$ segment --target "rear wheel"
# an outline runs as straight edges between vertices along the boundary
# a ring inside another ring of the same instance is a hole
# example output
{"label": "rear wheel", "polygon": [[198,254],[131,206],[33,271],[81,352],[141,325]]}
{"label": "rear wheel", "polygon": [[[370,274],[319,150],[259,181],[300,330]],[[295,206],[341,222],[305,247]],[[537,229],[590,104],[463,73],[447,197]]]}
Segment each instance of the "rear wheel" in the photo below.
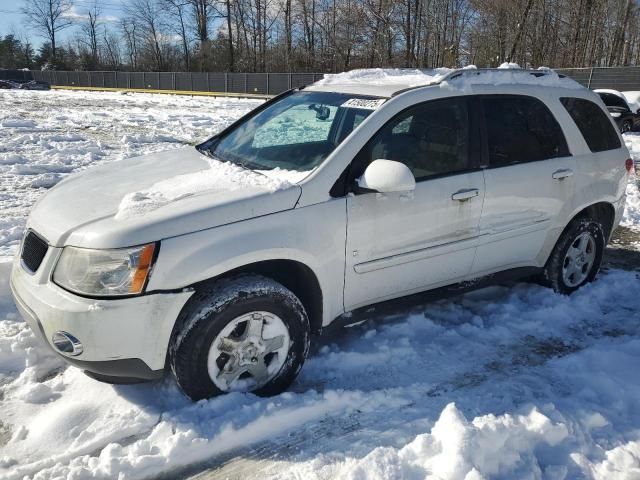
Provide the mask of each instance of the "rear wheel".
{"label": "rear wheel", "polygon": [[282,285],[265,277],[254,275],[246,275],[225,280],[196,293],[179,319],[180,331],[176,332],[170,354],[171,366],[179,386],[188,396],[195,400],[206,398],[232,391],[252,392],[264,396],[274,395],[283,391],[293,382],[307,355],[309,346],[309,322],[304,308],[296,296]]}
{"label": "rear wheel", "polygon": [[594,279],[600,267],[605,246],[605,239],[604,230],[601,224],[595,220],[582,218],[573,221],[559,239],[546,264],[543,277],[544,283],[560,293],[569,294]]}

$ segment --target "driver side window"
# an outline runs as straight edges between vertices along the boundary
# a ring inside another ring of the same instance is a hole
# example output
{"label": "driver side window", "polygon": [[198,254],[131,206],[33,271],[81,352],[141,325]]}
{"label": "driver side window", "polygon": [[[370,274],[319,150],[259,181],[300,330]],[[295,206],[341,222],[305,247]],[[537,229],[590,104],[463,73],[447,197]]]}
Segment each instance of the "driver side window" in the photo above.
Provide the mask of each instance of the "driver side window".
{"label": "driver side window", "polygon": [[374,136],[365,149],[364,166],[377,159],[393,160],[403,163],[409,167],[417,181],[465,170],[469,168],[469,124],[467,102],[465,98],[451,98],[424,103],[411,108],[399,114],[389,122]]}

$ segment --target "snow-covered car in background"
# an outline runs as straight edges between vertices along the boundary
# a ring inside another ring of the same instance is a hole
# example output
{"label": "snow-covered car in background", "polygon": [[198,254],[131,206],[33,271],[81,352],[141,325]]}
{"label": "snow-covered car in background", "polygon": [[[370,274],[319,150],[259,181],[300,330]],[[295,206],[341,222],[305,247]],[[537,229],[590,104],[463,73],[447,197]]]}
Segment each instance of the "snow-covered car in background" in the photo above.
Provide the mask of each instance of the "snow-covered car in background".
{"label": "snow-covered car in background", "polygon": [[432,72],[364,70],[330,76],[308,87],[293,90],[272,99],[200,145],[93,168],[65,179],[43,196],[32,211],[10,281],[17,307],[35,332],[62,357],[102,381],[154,380],[171,369],[181,389],[194,400],[238,389],[268,396],[285,390],[295,378],[308,353],[311,335],[330,325],[352,324],[370,304],[477,279],[535,275],[558,292],[569,294],[596,277],[606,242],[622,216],[628,172],[632,167],[627,150],[598,95],[551,71],[464,70]]}
{"label": "snow-covered car in background", "polygon": [[611,116],[615,121],[620,131],[623,133],[631,131],[637,128],[640,121],[640,116],[638,113],[638,108],[632,109],[625,96],[620,92],[616,90],[606,89],[596,89],[595,92],[601,97]]}
{"label": "snow-covered car in background", "polygon": [[0,89],[13,89],[18,88],[18,85],[14,82],[10,80],[0,80]]}
{"label": "snow-covered car in background", "polygon": [[51,88],[50,84],[45,81],[41,81],[31,80],[29,81],[20,82],[19,88],[26,90],[50,90]]}
{"label": "snow-covered car in background", "polygon": [[50,85],[48,82],[31,80],[27,81],[7,80],[0,80],[0,89],[12,89],[35,90],[50,90]]}

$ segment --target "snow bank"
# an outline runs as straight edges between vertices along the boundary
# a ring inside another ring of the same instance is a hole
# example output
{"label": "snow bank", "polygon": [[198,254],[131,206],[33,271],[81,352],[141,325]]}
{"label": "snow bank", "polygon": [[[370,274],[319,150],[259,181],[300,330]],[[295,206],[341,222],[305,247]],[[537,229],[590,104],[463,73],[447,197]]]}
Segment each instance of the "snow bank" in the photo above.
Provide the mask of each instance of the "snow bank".
{"label": "snow bank", "polygon": [[625,210],[621,221],[621,225],[634,230],[640,231],[640,191],[638,185],[633,183],[629,183],[626,192],[627,196]]}
{"label": "snow bank", "polygon": [[451,403],[445,407],[430,433],[418,435],[412,442],[399,449],[391,448],[377,448],[361,460],[347,462],[339,474],[340,478],[368,480],[394,478],[439,478],[451,480],[458,480],[502,477],[507,478],[522,478],[540,470],[536,457],[532,454],[539,445],[555,446],[569,435],[565,425],[557,425],[534,408],[528,414],[518,415],[505,414],[500,416],[491,415],[479,416],[469,422],[455,404]]}
{"label": "snow bank", "polygon": [[[623,226],[640,232],[640,178],[633,174],[627,188],[626,192],[627,196],[625,210],[621,222],[622,227]],[[640,134],[631,132],[625,133],[623,137],[631,155],[635,162],[636,170],[640,165]]]}
{"label": "snow bank", "polygon": [[115,218],[121,220],[146,214],[171,203],[190,197],[209,192],[238,190],[244,188],[259,188],[271,192],[291,187],[294,183],[303,179],[309,172],[290,171],[279,169],[253,171],[228,162],[223,162],[213,159],[208,159],[210,168],[197,172],[181,175],[155,183],[147,190],[131,193],[125,196],[122,200]]}
{"label": "snow bank", "polygon": [[32,120],[8,118],[7,118],[0,121],[0,127],[5,128],[32,128],[36,127],[36,122]]}

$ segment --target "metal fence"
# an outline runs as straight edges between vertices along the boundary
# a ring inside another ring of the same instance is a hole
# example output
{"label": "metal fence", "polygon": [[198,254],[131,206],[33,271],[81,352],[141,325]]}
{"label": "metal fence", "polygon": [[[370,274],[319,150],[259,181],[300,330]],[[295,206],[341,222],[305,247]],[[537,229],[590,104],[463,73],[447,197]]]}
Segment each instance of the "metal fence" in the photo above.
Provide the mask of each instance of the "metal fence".
{"label": "metal fence", "polygon": [[595,68],[582,68],[554,69],[559,73],[565,74],[587,87],[592,89],[607,88],[621,91],[640,90],[640,67],[597,67]]}
{"label": "metal fence", "polygon": [[[231,73],[199,72],[131,72],[109,71],[48,71],[28,70],[22,71],[0,70],[0,79],[21,80],[39,80],[46,81],[55,86],[70,86],[108,88],[191,91],[219,92],[245,94],[274,95],[293,88],[312,83],[322,78],[324,74],[316,73]],[[559,73],[563,73],[589,88],[609,88],[623,91],[628,90],[640,90],[640,67],[599,67],[587,68],[556,69]]]}
{"label": "metal fence", "polygon": [[131,72],[109,71],[13,71],[5,70],[0,72],[0,79],[25,80],[34,80],[45,81],[55,86],[65,86],[134,89],[165,90],[235,93],[242,94],[274,95],[290,89],[312,83],[322,78],[324,74],[310,73],[226,73],[204,72]]}

